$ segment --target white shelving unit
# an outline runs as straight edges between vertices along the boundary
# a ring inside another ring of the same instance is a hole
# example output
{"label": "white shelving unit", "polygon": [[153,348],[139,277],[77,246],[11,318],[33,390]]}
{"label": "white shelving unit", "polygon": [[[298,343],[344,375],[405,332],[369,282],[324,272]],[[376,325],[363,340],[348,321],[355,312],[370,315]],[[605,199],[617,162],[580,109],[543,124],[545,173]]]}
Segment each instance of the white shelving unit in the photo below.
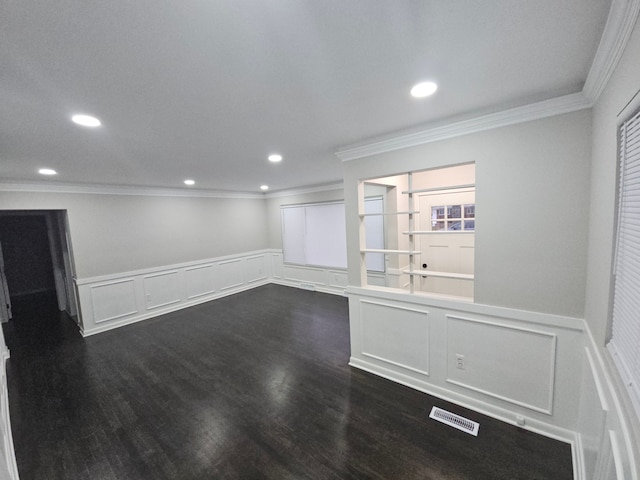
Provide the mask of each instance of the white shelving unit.
{"label": "white shelving unit", "polygon": [[[416,215],[420,213],[416,208],[414,195],[418,194],[469,189],[474,189],[476,184],[465,184],[442,187],[413,189],[413,173],[407,172],[407,190],[400,192],[407,197],[408,210],[404,211],[376,213],[360,213],[362,232],[364,228],[363,221],[366,216],[376,216],[389,215],[393,216],[408,215],[408,230],[402,231],[402,235],[407,235],[409,248],[405,250],[383,249],[368,249],[362,242],[363,237],[361,234],[361,265],[366,275],[366,269],[365,254],[370,253],[376,253],[404,255],[409,256],[409,269],[405,269],[401,272],[409,276],[409,293],[415,293],[415,276],[425,277],[426,276],[467,280],[473,280],[475,275],[471,274],[432,271],[420,269],[416,262],[421,251],[416,249],[415,240],[415,235],[440,235],[450,233],[450,231],[438,231],[416,230]],[[467,232],[458,232],[463,234]]]}
{"label": "white shelving unit", "polygon": [[[365,255],[368,253],[376,253],[406,255],[409,257],[409,270],[402,272],[409,274],[409,287],[410,293],[414,293],[414,275],[418,274],[419,270],[415,270],[416,257],[422,253],[415,248],[413,235],[409,234],[409,248],[400,250],[396,249],[368,249],[362,242],[363,235],[361,235],[361,267],[366,274],[366,266]],[[359,214],[361,222],[361,232],[364,230],[363,221],[365,217],[379,215],[391,215],[395,216],[404,215],[408,215],[408,219],[409,231],[413,231],[415,224],[415,215],[419,213],[415,208],[412,190],[412,173],[408,173],[408,192],[401,192],[408,195],[408,210],[404,211],[377,213],[368,214],[363,212]]]}

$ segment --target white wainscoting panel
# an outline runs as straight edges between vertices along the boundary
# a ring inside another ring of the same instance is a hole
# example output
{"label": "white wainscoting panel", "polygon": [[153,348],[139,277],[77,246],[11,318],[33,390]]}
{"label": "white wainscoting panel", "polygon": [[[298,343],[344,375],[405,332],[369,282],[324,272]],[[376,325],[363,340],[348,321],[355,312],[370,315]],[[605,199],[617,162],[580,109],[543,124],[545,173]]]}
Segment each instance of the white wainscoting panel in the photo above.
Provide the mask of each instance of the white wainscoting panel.
{"label": "white wainscoting panel", "polygon": [[627,393],[624,385],[607,350],[598,348],[588,330],[585,335],[582,382],[580,390],[579,414],[576,431],[576,452],[574,463],[578,468],[580,474],[578,478],[586,480],[640,480],[640,453],[637,436],[634,440],[634,429],[631,424],[638,421],[629,399],[626,408],[622,396]]}
{"label": "white wainscoting panel", "polygon": [[219,263],[219,270],[221,286],[219,290],[227,290],[241,286],[244,282],[243,278],[242,259],[234,259],[232,260],[224,261]]}
{"label": "white wainscoting panel", "polygon": [[312,283],[320,286],[326,284],[326,269],[311,267],[286,264],[284,266],[284,279],[289,281],[303,283]]}
{"label": "white wainscoting panel", "polygon": [[429,325],[428,312],[413,308],[399,307],[391,304],[368,301],[361,301],[360,315],[361,314],[362,355],[377,361],[401,367],[414,372],[427,376],[429,375]]}
{"label": "white wainscoting panel", "polygon": [[0,478],[11,480],[18,480],[19,477],[18,472],[12,435],[9,406],[9,402],[6,373],[6,365],[10,355],[4,339],[2,329],[0,329],[0,456]]}
{"label": "white wainscoting panel", "polygon": [[329,277],[328,282],[330,287],[341,289],[346,288],[348,281],[348,276],[346,271],[331,270],[327,272]]}
{"label": "white wainscoting panel", "polygon": [[131,278],[94,285],[90,285],[90,305],[93,316],[93,323],[99,323],[106,322],[133,315],[139,312],[136,303],[135,280]]}
{"label": "white wainscoting panel", "polygon": [[216,275],[215,274],[215,264],[206,264],[197,267],[185,268],[185,280],[187,296],[188,299],[196,298],[201,296],[215,293],[216,289],[215,284]]}
{"label": "white wainscoting panel", "polygon": [[157,274],[145,276],[143,280],[144,289],[147,309],[153,309],[177,303],[181,301],[181,297],[179,289],[178,275],[178,271],[170,271]]}
{"label": "white wainscoting panel", "polygon": [[247,283],[252,283],[267,280],[267,271],[266,260],[265,255],[257,255],[255,256],[247,257],[245,260],[245,266]]}
{"label": "white wainscoting panel", "polygon": [[271,258],[273,275],[270,280],[274,283],[310,290],[316,290],[325,293],[344,295],[344,291],[347,285],[347,270],[331,268],[314,267],[301,265],[284,264],[282,256],[274,254]]}
{"label": "white wainscoting panel", "polygon": [[283,279],[283,255],[280,253],[269,253],[270,267],[270,274],[272,278],[277,279]]}
{"label": "white wainscoting panel", "polygon": [[[356,367],[515,425],[518,421],[524,423],[524,428],[567,442],[574,442],[580,389],[583,320],[501,308],[427,295],[410,294],[386,288],[348,286],[351,345],[350,365]],[[457,368],[457,355],[463,355],[462,368]]]}
{"label": "white wainscoting panel", "polygon": [[92,278],[75,280],[81,312],[81,329],[85,337],[125,325],[150,318],[269,283],[268,258],[282,256],[280,251],[261,250],[182,264]]}
{"label": "white wainscoting panel", "polygon": [[[496,321],[447,315],[448,322],[447,347],[448,382],[534,410],[552,415],[556,356],[556,334],[547,332],[508,325]],[[457,355],[463,356],[461,368],[457,368],[458,360]]]}
{"label": "white wainscoting panel", "polygon": [[590,351],[586,346],[583,364],[583,375],[580,396],[580,402],[578,424],[581,430],[580,435],[580,444],[581,450],[578,454],[582,457],[580,461],[582,470],[587,473],[587,478],[594,478],[593,474],[596,470],[602,451],[602,444],[606,426],[608,403]]}

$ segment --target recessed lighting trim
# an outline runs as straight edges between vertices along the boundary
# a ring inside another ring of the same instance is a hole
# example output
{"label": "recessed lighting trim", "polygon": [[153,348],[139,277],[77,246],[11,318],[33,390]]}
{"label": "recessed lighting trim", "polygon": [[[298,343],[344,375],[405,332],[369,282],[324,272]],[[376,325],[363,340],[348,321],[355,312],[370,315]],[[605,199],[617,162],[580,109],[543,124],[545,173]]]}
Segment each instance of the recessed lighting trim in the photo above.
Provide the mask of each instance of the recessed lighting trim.
{"label": "recessed lighting trim", "polygon": [[261,185],[260,188],[262,191],[267,191],[269,188],[269,186],[267,185]]}
{"label": "recessed lighting trim", "polygon": [[410,92],[413,97],[420,98],[426,97],[432,95],[438,89],[437,85],[433,82],[422,82],[417,84],[412,88]]}
{"label": "recessed lighting trim", "polygon": [[195,181],[192,179],[186,179],[185,181],[184,179],[184,184],[187,185],[191,186],[195,184]]}
{"label": "recessed lighting trim", "polygon": [[71,117],[72,121],[77,124],[85,127],[89,127],[93,128],[101,126],[101,121],[97,118],[89,115],[81,114],[76,114]]}
{"label": "recessed lighting trim", "polygon": [[276,163],[282,161],[282,156],[279,154],[272,154],[268,156],[268,160],[271,162]]}
{"label": "recessed lighting trim", "polygon": [[42,168],[38,170],[38,173],[44,175],[55,175],[58,173],[54,170],[49,168]]}

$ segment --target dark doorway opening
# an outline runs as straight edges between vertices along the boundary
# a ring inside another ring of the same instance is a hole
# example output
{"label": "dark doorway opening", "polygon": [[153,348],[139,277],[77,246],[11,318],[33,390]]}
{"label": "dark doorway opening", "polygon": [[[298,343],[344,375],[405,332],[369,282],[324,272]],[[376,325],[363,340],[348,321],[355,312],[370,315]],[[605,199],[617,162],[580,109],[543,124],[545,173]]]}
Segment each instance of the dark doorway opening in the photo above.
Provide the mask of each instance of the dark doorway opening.
{"label": "dark doorway opening", "polygon": [[43,313],[65,312],[73,318],[77,318],[76,298],[72,282],[73,275],[72,262],[65,211],[55,210],[41,211],[0,211],[0,306],[2,322],[38,317],[44,322],[52,316]]}

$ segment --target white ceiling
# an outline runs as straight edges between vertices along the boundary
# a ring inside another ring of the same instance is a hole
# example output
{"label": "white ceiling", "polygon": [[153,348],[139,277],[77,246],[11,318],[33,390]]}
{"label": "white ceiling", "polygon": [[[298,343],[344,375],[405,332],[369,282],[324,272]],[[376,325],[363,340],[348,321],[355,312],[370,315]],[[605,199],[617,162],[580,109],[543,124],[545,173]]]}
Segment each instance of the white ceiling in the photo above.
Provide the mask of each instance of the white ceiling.
{"label": "white ceiling", "polygon": [[[6,182],[50,182],[186,188],[181,180],[194,177],[197,188],[254,192],[265,182],[272,191],[341,181],[341,163],[334,154],[338,148],[373,137],[460,118],[489,113],[582,90],[606,22],[611,0],[135,0],[46,0],[2,0],[0,7],[0,178]],[[422,80],[435,80],[440,88],[433,97],[416,101],[408,95],[411,85]],[[103,127],[91,130],[80,128],[68,120],[73,113],[90,113],[102,119]],[[38,167],[52,167],[60,173],[51,179],[37,175]],[[281,164],[270,164],[265,156],[278,151],[285,157]]]}

